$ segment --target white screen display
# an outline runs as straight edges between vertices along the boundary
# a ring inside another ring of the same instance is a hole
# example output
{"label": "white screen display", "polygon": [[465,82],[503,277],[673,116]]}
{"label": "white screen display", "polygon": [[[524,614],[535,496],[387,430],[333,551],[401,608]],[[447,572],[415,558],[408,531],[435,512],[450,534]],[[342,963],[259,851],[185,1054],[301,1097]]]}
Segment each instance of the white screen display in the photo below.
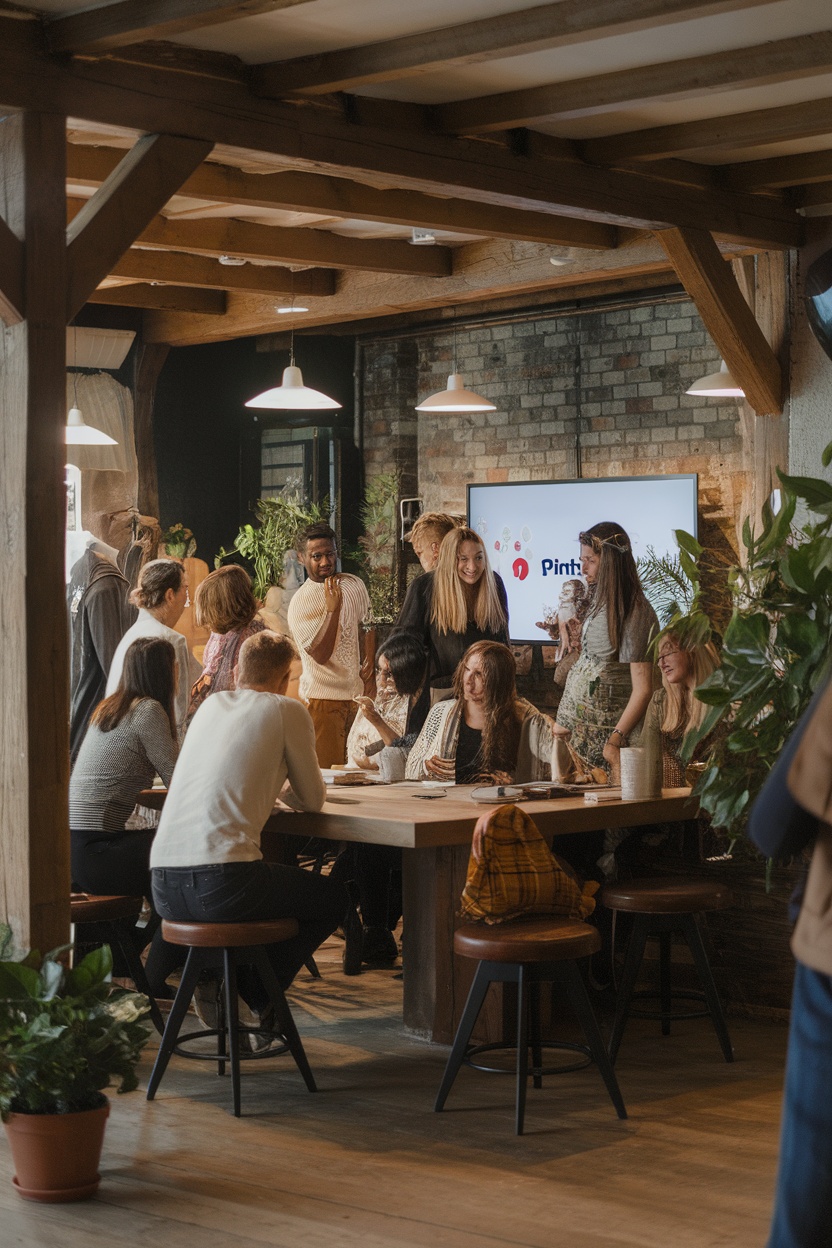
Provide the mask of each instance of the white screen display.
{"label": "white screen display", "polygon": [[630,538],[635,559],[646,554],[649,546],[658,555],[677,553],[674,530],[681,529],[697,535],[697,476],[693,474],[654,477],[472,485],[468,487],[468,524],[481,535],[494,570],[502,577],[508,595],[510,637],[517,642],[549,642],[549,636],[535,624],[556,610],[564,581],[580,577],[578,534],[605,520],[620,525]]}

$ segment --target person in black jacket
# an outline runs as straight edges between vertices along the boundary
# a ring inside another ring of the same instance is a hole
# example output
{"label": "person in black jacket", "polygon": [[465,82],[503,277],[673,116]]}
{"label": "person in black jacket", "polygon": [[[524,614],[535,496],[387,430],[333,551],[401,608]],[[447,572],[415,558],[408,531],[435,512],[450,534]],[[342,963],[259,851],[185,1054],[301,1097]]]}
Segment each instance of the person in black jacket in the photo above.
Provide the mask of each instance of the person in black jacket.
{"label": "person in black jacket", "polygon": [[90,546],[73,567],[67,591],[71,644],[70,728],[70,758],[75,762],[94,709],[104,697],[109,669],[116,649],[123,635],[136,619],[137,610],[126,601],[130,585],[113,563]]}
{"label": "person in black jacket", "polygon": [[431,706],[431,692],[446,688],[450,694],[454,672],[467,649],[477,641],[495,641],[507,645],[509,641],[507,596],[502,580],[492,569],[481,536],[469,528],[459,527],[449,532],[443,540],[435,570],[417,578],[410,586],[394,629],[410,632],[424,644],[429,656],[424,688],[410,715],[408,727],[411,732],[420,732]]}

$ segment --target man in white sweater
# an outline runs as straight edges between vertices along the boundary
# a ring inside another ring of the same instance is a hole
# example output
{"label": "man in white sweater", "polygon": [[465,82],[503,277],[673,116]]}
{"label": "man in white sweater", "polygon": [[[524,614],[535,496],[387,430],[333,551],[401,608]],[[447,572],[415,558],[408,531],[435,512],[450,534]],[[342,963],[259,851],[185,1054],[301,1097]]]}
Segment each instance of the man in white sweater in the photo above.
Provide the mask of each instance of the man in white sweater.
{"label": "man in white sweater", "polygon": [[[294,649],[290,640],[267,630],[250,637],[240,649],[236,690],[216,693],[205,700],[192,721],[176,765],[150,857],[154,903],[162,919],[228,922],[295,917],[300,925],[297,937],[270,947],[269,952],[278,981],[284,989],[322,941],[342,922],[348,904],[344,887],[328,878],[293,867],[264,861],[260,847],[261,831],[279,795],[288,806],[307,811],[320,811],[327,792],[315,757],[314,730],[307,710],[298,702],[285,696]],[[157,984],[176,964],[176,951],[167,946],[152,950],[147,967]],[[240,984],[240,993],[258,1014],[267,1007],[267,997],[258,980]],[[155,957],[171,957],[171,966],[156,966]]]}
{"label": "man in white sweater", "polygon": [[314,725],[317,757],[321,767],[328,767],[346,762],[346,741],[357,710],[355,696],[374,692],[375,631],[367,626],[371,611],[367,589],[358,577],[337,572],[338,556],[335,533],[325,522],[308,525],[298,536],[296,548],[308,578],[292,597],[288,610],[289,627],[300,652],[302,666],[299,693],[309,710]]}

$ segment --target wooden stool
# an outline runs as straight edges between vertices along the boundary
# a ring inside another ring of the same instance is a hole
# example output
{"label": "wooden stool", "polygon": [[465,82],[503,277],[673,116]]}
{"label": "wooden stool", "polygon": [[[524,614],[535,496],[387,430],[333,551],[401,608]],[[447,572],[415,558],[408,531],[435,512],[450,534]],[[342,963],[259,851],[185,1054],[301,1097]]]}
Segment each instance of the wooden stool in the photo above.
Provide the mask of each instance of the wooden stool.
{"label": "wooden stool", "polygon": [[[478,923],[465,924],[454,933],[454,950],[457,955],[480,960],[449,1057],[435,1105],[435,1112],[441,1111],[462,1063],[480,1052],[499,1047],[516,1047],[516,1134],[523,1134],[527,1082],[531,1073],[535,1089],[542,1087],[542,1074],[555,1072],[542,1070],[542,1048],[547,1047],[575,1049],[596,1062],[620,1119],[628,1115],[576,960],[593,954],[600,946],[600,934],[584,922],[554,916],[541,917],[489,926]],[[469,1046],[469,1040],[491,982],[509,982],[518,984],[517,1045]],[[542,1044],[540,1034],[539,985],[547,981],[565,984],[573,1008],[581,1024],[588,1045]],[[580,1068],[572,1064],[561,1071]],[[533,1061],[529,1067],[529,1046]]]}
{"label": "wooden stool", "polygon": [[[240,1062],[278,1056],[273,1049],[257,1053],[240,1053],[240,1034],[262,1033],[262,1029],[240,1025],[238,1014],[237,969],[241,964],[256,967],[274,1009],[276,1022],[285,1045],[279,1052],[290,1051],[309,1090],[316,1091],[316,1085],[283,991],[276,978],[265,946],[291,939],[298,934],[298,923],[293,918],[239,923],[174,922],[162,920],[162,935],[167,942],[189,948],[187,960],[148,1085],[147,1100],[153,1100],[173,1052],[188,1059],[217,1061],[219,1075],[224,1075],[226,1060],[231,1066],[233,1114],[240,1117]],[[201,971],[222,967],[226,1026],[190,1033],[180,1039],[177,1034],[190,1004]],[[217,1036],[217,1055],[187,1051],[182,1046],[193,1039]]]}
{"label": "wooden stool", "polygon": [[159,1007],[151,991],[144,967],[128,926],[134,926],[143,905],[143,898],[117,895],[97,895],[85,893],[72,893],[71,898],[71,924],[76,927],[94,923],[102,927],[106,942],[117,947],[121,953],[136,990],[148,997],[152,1022],[161,1036],[164,1030],[164,1021]]}
{"label": "wooden stool", "polygon": [[[697,920],[698,913],[722,909],[731,903],[730,891],[719,883],[671,877],[639,880],[624,884],[604,886],[600,894],[600,903],[614,910],[634,914],[634,923],[627,950],[609,1051],[611,1062],[615,1062],[627,1019],[632,999],[657,996],[649,992],[634,992],[648,937],[655,936],[659,939],[660,965],[659,1012],[641,1015],[661,1019],[662,1035],[669,1035],[671,1020],[710,1016],[726,1061],[733,1062],[733,1051],[724,1015]],[[705,992],[671,992],[671,941],[673,932],[681,933],[689,946]],[[705,1002],[707,1010],[672,1012],[673,997]]]}

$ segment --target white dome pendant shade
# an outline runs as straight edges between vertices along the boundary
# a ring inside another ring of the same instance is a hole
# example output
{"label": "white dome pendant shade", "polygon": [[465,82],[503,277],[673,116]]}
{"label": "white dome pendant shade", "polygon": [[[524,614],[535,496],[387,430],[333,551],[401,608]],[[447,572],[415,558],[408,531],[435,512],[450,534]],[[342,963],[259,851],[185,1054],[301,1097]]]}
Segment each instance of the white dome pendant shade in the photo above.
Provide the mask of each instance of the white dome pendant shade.
{"label": "white dome pendant shade", "polygon": [[465,388],[462,376],[456,372],[449,376],[447,390],[431,395],[415,408],[416,411],[433,412],[480,412],[496,410],[496,405],[483,397]]}
{"label": "white dome pendant shade", "polygon": [[247,408],[257,408],[287,410],[334,410],[343,407],[340,403],[320,392],[305,385],[300,368],[295,365],[293,356],[292,361],[283,372],[281,384],[258,395],[244,403]]}
{"label": "white dome pendant shade", "polygon": [[689,395],[704,397],[745,397],[745,392],[733,376],[723,359],[719,372],[705,376],[695,381],[685,393]]}
{"label": "white dome pendant shade", "polygon": [[73,406],[68,413],[65,435],[65,442],[69,445],[117,445],[117,441],[98,428],[85,424],[80,408]]}

